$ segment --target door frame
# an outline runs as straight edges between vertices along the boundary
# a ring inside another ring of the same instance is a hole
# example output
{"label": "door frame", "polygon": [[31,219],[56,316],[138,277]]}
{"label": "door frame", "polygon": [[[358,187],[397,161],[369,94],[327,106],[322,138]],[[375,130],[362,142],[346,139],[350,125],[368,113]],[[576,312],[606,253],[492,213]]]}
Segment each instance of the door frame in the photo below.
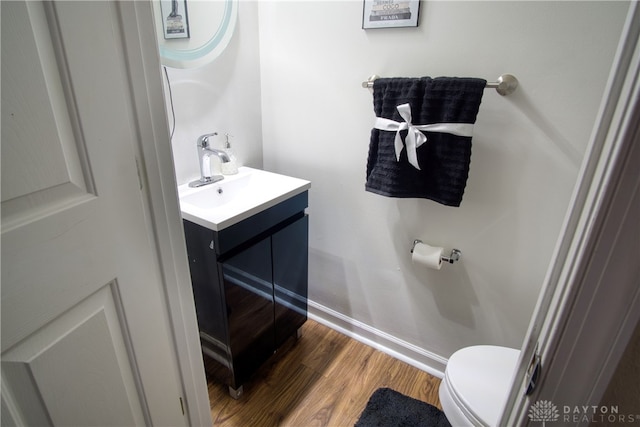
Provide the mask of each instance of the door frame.
{"label": "door frame", "polygon": [[[636,2],[631,2],[590,144],[556,249],[532,318],[500,425],[524,425],[532,422],[527,417],[530,406],[541,399],[567,407],[599,405],[620,360],[640,319],[640,277],[637,258],[640,235],[640,221],[630,219],[630,212],[639,211],[640,181],[637,166],[640,162],[640,8]],[[539,355],[541,369],[536,388],[530,396],[525,395],[529,382],[528,371],[535,353]],[[586,425],[589,421],[581,420],[577,425]]]}
{"label": "door frame", "polygon": [[212,425],[210,407],[196,315],[177,191],[173,158],[169,136],[168,119],[165,110],[160,60],[157,45],[151,1],[116,2],[120,16],[132,95],[132,106],[138,120],[139,155],[141,160],[139,171],[143,183],[150,223],[154,229],[155,246],[160,264],[158,267],[162,275],[171,321],[175,346],[185,399],[184,411],[188,415],[191,425]]}
{"label": "door frame", "polygon": [[[628,17],[590,145],[562,232],[553,257],[556,261],[549,270],[523,346],[519,363],[501,422],[506,425],[521,425],[527,422],[527,411],[533,397],[553,394],[563,382],[572,379],[573,399],[588,398],[582,404],[597,404],[608,384],[616,364],[627,344],[640,315],[640,294],[637,287],[629,286],[621,290],[628,298],[625,305],[603,314],[592,304],[593,298],[606,295],[602,280],[592,280],[606,270],[608,260],[591,258],[602,250],[609,252],[617,248],[618,240],[602,238],[615,217],[612,213],[626,213],[624,198],[614,196],[624,188],[633,190],[633,171],[624,160],[638,140],[639,122],[637,77],[640,70],[635,52],[640,32],[640,8],[632,1]],[[162,89],[162,82],[150,1],[142,2],[119,2],[131,82],[134,95],[133,105],[140,123],[140,136],[146,192],[167,296],[185,394],[188,404],[186,410],[193,425],[212,425],[205,379],[176,186],[175,175]],[[553,360],[555,366],[564,367],[560,376],[546,376],[533,396],[524,396],[526,370],[537,347],[545,368]],[[576,356],[585,364],[584,354],[560,351],[566,346],[573,348],[584,341],[593,346],[604,345],[607,351],[593,354],[588,363],[599,368],[599,375],[578,377],[571,369]],[[610,340],[599,342],[590,341],[591,333],[582,327],[590,321],[603,318],[604,314],[618,327],[607,330]],[[627,235],[637,230],[618,230],[616,237]]]}

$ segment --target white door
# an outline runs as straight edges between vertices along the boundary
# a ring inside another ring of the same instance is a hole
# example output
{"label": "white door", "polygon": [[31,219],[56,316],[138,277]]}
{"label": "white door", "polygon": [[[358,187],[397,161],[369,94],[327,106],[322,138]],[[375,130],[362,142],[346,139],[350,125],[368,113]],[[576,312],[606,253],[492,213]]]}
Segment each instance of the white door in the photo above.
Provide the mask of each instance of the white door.
{"label": "white door", "polygon": [[43,2],[1,2],[2,84],[2,165],[2,287],[1,306],[2,425],[156,425],[179,426],[186,423],[181,406],[181,388],[152,231],[137,168],[136,118],[132,110],[117,8],[112,2]]}
{"label": "white door", "polygon": [[[588,425],[591,419],[599,419],[602,398],[640,318],[640,270],[637,263],[640,250],[640,176],[637,171],[640,160],[640,28],[640,5],[636,2],[631,2],[595,129],[574,195],[574,199],[544,284],[521,353],[519,365],[512,380],[512,387],[499,425],[539,425],[539,420],[530,412],[533,405],[541,401],[553,405],[583,412],[570,412],[574,425]],[[531,394],[525,394],[530,382],[534,354],[538,354],[539,375]],[[637,410],[620,406],[620,417],[627,417],[625,410]],[[560,414],[558,426],[564,423],[565,414]]]}

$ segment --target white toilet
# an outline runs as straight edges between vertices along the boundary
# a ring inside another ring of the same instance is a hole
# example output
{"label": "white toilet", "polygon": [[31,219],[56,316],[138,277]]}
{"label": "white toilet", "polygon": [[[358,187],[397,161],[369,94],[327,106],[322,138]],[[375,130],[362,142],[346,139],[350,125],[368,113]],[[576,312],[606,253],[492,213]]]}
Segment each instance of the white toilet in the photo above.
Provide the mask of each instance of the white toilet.
{"label": "white toilet", "polygon": [[520,352],[519,350],[504,347],[485,345],[464,348],[455,352],[449,359],[445,370],[445,374],[439,389],[439,396],[444,413],[453,427],[470,426],[497,426],[498,420],[507,398]]}

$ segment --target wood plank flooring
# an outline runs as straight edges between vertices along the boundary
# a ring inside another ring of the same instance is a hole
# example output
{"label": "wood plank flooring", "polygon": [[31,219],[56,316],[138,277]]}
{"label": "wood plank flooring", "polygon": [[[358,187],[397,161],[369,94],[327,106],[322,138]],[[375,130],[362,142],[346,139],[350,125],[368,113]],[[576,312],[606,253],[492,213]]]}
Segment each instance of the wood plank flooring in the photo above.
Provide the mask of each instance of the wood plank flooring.
{"label": "wood plank flooring", "polygon": [[341,427],[354,425],[372,393],[379,387],[389,387],[404,394],[440,407],[438,395],[439,379],[394,358],[309,319],[301,329],[301,337],[284,351],[273,356],[244,387],[244,394],[237,401],[230,397],[226,386],[208,379],[209,395],[214,426],[237,427],[260,427],[283,426],[301,427],[322,426]]}

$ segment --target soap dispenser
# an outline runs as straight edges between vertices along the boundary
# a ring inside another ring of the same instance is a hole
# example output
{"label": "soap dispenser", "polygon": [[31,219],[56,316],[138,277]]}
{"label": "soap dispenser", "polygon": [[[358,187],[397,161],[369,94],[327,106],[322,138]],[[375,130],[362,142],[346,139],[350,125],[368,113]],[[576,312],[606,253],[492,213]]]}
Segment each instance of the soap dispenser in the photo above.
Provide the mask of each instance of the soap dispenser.
{"label": "soap dispenser", "polygon": [[221,163],[221,171],[223,175],[232,175],[238,173],[238,166],[236,156],[235,156],[231,147],[229,139],[230,135],[227,133],[225,134],[226,140],[224,148],[224,152],[226,153],[229,158],[229,162],[225,162]]}

